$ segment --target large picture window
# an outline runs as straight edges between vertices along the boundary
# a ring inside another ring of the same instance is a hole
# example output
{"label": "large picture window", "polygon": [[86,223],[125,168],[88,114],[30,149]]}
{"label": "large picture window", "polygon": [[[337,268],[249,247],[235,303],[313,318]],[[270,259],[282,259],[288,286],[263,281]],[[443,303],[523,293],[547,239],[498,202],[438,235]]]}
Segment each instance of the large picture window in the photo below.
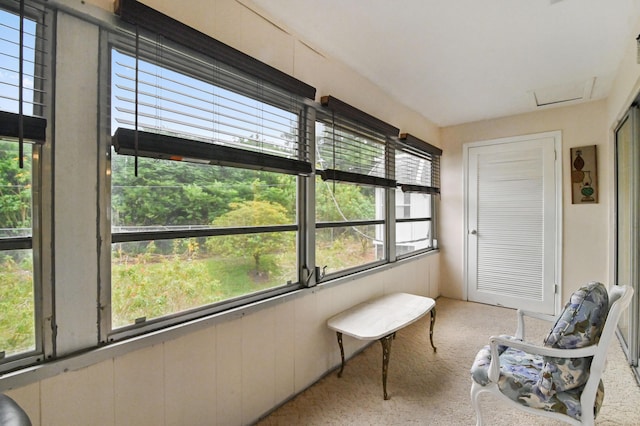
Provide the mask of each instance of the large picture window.
{"label": "large picture window", "polygon": [[[101,310],[101,340],[116,340],[246,304],[394,261],[398,255],[408,255],[434,248],[434,189],[416,191],[426,173],[436,170],[437,160],[406,142],[398,143],[398,129],[333,97],[323,97],[320,104],[314,103],[315,89],[133,0],[119,1],[117,13],[133,27],[108,37],[109,130],[111,146],[104,184],[110,192],[110,240],[109,290],[100,294],[109,309]],[[397,163],[413,164],[419,162],[412,179],[397,180]]]}
{"label": "large picture window", "polygon": [[140,158],[138,177],[134,177],[134,162],[132,157],[113,154],[112,166],[112,326],[116,328],[193,309],[297,282],[295,191],[296,187],[295,177],[260,171],[236,169],[194,163]]}
{"label": "large picture window", "polygon": [[306,109],[302,98],[203,56],[140,38],[134,47],[131,42],[115,42],[111,50],[111,131],[113,138],[111,161],[111,227],[112,241],[110,330],[116,331],[133,327],[161,325],[186,319],[190,312],[195,315],[228,308],[251,300],[299,288],[299,265],[298,180],[311,173],[305,121]]}
{"label": "large picture window", "polygon": [[[0,374],[86,352],[105,344],[166,329],[177,330],[192,321],[207,323],[229,318],[241,309],[322,283],[371,272],[406,257],[437,248],[436,222],[440,150],[420,141],[398,139],[398,129],[329,95],[316,102],[315,88],[135,0],[116,1],[117,20],[102,13],[94,15],[38,0],[0,0]],[[83,115],[64,107],[53,112],[53,87],[63,91],[77,81],[92,89],[84,100],[97,108]],[[64,71],[82,52],[67,56],[71,33],[85,38],[96,61],[76,74]],[[66,276],[68,260],[81,249],[83,269]],[[82,230],[81,245],[67,229]],[[77,216],[63,217],[78,205]],[[87,126],[78,129],[78,118]],[[82,162],[86,168],[71,169]]]}

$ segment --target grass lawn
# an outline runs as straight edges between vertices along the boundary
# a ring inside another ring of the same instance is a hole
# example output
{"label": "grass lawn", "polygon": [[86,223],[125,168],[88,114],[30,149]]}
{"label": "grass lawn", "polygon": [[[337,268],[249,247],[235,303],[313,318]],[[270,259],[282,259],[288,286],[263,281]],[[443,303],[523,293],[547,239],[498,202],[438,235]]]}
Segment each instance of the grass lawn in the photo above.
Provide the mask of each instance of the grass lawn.
{"label": "grass lawn", "polygon": [[[282,253],[262,256],[261,271],[257,274],[253,258],[206,257],[190,259],[184,255],[156,255],[144,254],[120,257],[112,266],[112,320],[114,328],[130,325],[140,318],[151,319],[284,285],[288,282],[297,282],[297,263],[295,250],[286,250]],[[25,351],[35,347],[33,287],[32,275],[16,264],[6,264],[0,270],[0,332],[0,351],[4,350],[6,355]],[[345,244],[319,244],[319,258],[337,269],[374,261],[372,249],[363,250],[360,244],[352,242]]]}

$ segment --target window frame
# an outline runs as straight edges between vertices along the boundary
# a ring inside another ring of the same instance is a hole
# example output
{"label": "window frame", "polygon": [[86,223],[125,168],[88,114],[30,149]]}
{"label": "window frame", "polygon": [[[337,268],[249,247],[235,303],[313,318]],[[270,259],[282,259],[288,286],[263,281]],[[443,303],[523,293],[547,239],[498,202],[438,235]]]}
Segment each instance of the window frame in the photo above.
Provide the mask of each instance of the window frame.
{"label": "window frame", "polygon": [[[438,245],[436,231],[436,219],[435,221],[437,196],[433,194],[426,194],[430,196],[429,203],[429,208],[431,212],[431,216],[414,217],[395,219],[396,231],[396,238],[394,242],[394,248],[396,252],[396,259],[402,259],[437,249]],[[397,253],[397,249],[399,242],[397,238],[397,225],[405,223],[429,223],[431,228],[427,239],[428,243],[428,247],[423,248],[401,253]],[[403,194],[412,194],[409,192],[403,192]],[[401,191],[401,189],[397,187],[396,191]]]}
{"label": "window frame", "polygon": [[[100,216],[106,219],[99,221],[101,239],[100,246],[100,309],[101,313],[98,341],[103,344],[147,333],[245,306],[296,290],[335,280],[394,263],[400,258],[413,257],[438,248],[434,243],[431,248],[412,252],[404,256],[396,257],[395,247],[396,225],[394,192],[396,187],[395,176],[395,155],[388,153],[393,151],[400,130],[334,98],[331,102],[338,107],[340,113],[357,110],[359,119],[374,127],[381,123],[384,129],[393,129],[385,137],[385,156],[391,160],[390,172],[386,172],[385,178],[375,181],[373,186],[383,188],[384,196],[384,219],[316,223],[316,182],[315,129],[318,115],[327,114],[323,104],[310,99],[305,101],[305,112],[300,118],[300,126],[308,139],[308,157],[313,169],[310,176],[298,177],[297,194],[297,248],[299,281],[296,288],[284,288],[279,293],[269,292],[252,295],[247,297],[202,307],[115,330],[111,330],[110,298],[111,276],[111,241],[125,241],[129,236],[111,236],[110,212],[111,208],[111,188],[110,163],[111,159],[110,86],[111,70],[104,66],[100,69],[99,88],[101,126],[100,137],[102,154],[99,159],[99,186],[106,189],[99,193]],[[385,239],[384,258],[323,276],[322,268],[316,265],[316,230],[325,228],[351,226],[349,225],[382,225]],[[130,53],[135,27],[123,17],[115,27],[101,27],[100,47],[101,63],[111,64],[110,52],[113,46],[122,43],[119,48]],[[209,59],[201,52],[194,52],[174,40],[164,40],[165,44],[181,53],[187,51],[196,58],[202,57]],[[220,230],[204,230],[182,235],[193,236],[220,235]],[[432,197],[432,236],[435,239],[436,197]],[[126,0],[120,3],[139,6],[155,15],[160,13],[132,0]],[[180,235],[179,231],[165,234],[147,233],[145,239],[155,236],[167,237]],[[192,30],[177,21],[177,26]],[[272,230],[289,230],[275,226]],[[228,53],[230,48],[226,44],[223,50]],[[141,32],[148,37],[147,31],[144,27]],[[265,64],[259,63],[258,68],[262,69]],[[403,221],[421,220],[412,218]],[[241,228],[232,232],[243,232]]]}
{"label": "window frame", "polygon": [[[205,229],[151,231],[118,233],[112,233],[111,221],[101,221],[102,252],[108,254],[100,258],[100,320],[99,342],[106,343],[116,341],[158,330],[288,293],[313,284],[308,273],[309,268],[299,266],[310,264],[305,247],[308,242],[305,236],[307,227],[301,207],[308,198],[307,194],[311,171],[311,162],[308,171],[301,166],[302,162],[283,158],[279,163],[291,168],[287,173],[282,167],[271,171],[296,175],[297,208],[295,223],[288,225],[277,225],[254,227],[209,228]],[[296,231],[297,281],[285,283],[276,287],[171,314],[116,328],[112,327],[111,300],[111,244],[125,242],[248,234],[260,232],[285,232]],[[103,29],[101,39],[101,62],[109,65],[101,69],[101,98],[107,102],[101,102],[103,127],[106,131],[101,132],[101,145],[106,153],[99,162],[101,188],[104,188],[100,202],[105,212],[111,212],[111,174],[112,138],[110,134],[112,129],[111,98],[111,53],[114,49],[127,55],[135,55],[131,38],[135,36],[129,31],[116,32]],[[210,74],[197,73],[183,61],[181,56],[190,57],[198,64],[216,60],[164,39],[164,45],[174,53],[163,57],[161,67],[168,66],[174,72],[189,71],[186,75],[214,84]],[[313,138],[313,102],[309,100],[300,102],[298,114],[299,138],[307,138],[299,144],[307,147],[304,155],[311,156],[313,152],[309,145]],[[246,164],[223,164],[246,170],[269,170],[268,166]],[[246,158],[258,158],[262,154],[247,150]],[[147,155],[141,151],[137,155],[155,157],[154,153]],[[130,150],[121,155],[136,155]],[[135,132],[127,130],[128,138]],[[154,61],[150,56],[144,60]],[[140,138],[147,137],[143,131]],[[212,166],[217,166],[216,162],[211,161]],[[287,100],[283,98],[282,103],[287,104]],[[147,40],[152,36],[145,34]],[[127,129],[119,128],[118,132]]]}
{"label": "window frame", "polygon": [[[31,146],[31,237],[4,238],[0,243],[0,250],[30,249],[33,263],[34,331],[34,346],[33,350],[0,357],[0,375],[27,366],[35,364],[53,356],[55,352],[55,319],[53,315],[52,282],[52,219],[50,210],[45,211],[45,207],[51,206],[52,185],[49,177],[52,154],[50,141],[52,137],[51,126],[47,126],[47,121],[51,122],[52,112],[52,44],[55,21],[54,11],[46,6],[30,1],[24,1],[24,18],[34,21],[36,26],[36,45],[34,49],[34,80],[41,81],[34,90],[39,92],[37,101],[33,100],[34,110],[32,115],[21,114],[8,111],[1,112],[3,133],[1,139],[18,144],[27,144]],[[16,3],[2,1],[0,5],[0,10],[20,16],[20,9]],[[20,130],[20,120],[25,127]]]}
{"label": "window frame", "polygon": [[[42,269],[42,209],[41,190],[42,184],[41,171],[42,145],[26,141],[31,147],[31,180],[32,184],[31,195],[32,224],[30,237],[24,237],[8,238],[0,240],[0,252],[24,249],[30,250],[33,261],[34,329],[35,349],[8,356],[0,356],[0,373],[35,363],[43,359],[45,352],[43,300],[44,291],[43,286]],[[9,143],[19,143],[13,141]]]}
{"label": "window frame", "polygon": [[[383,154],[383,169],[376,174],[353,173],[342,168],[335,169],[328,167],[321,169],[316,169],[316,175],[320,176],[323,181],[333,181],[343,184],[352,184],[365,185],[383,192],[383,207],[379,212],[374,200],[374,215],[382,214],[382,218],[363,220],[321,221],[315,222],[315,234],[318,230],[325,229],[345,228],[359,226],[382,226],[383,248],[380,257],[376,247],[376,257],[374,261],[342,269],[325,274],[324,270],[329,265],[319,265],[316,269],[319,282],[342,277],[350,275],[395,261],[394,251],[390,248],[395,237],[391,225],[395,220],[395,206],[390,191],[395,187],[396,183],[394,178],[395,166],[393,155],[394,138],[400,130],[332,96],[323,96],[318,107],[319,112],[316,122],[329,127],[335,139],[336,129],[341,134],[346,134],[353,138],[343,149],[350,154],[357,154],[353,142],[360,138],[382,145]],[[314,145],[314,152],[319,150]],[[317,208],[317,200],[314,210]]]}
{"label": "window frame", "polygon": [[414,171],[417,176],[396,175],[398,180],[396,191],[402,191],[406,199],[406,194],[418,193],[427,194],[430,198],[428,206],[431,216],[420,216],[405,218],[396,218],[396,238],[394,246],[397,251],[397,224],[422,222],[430,223],[430,231],[427,240],[428,247],[395,255],[398,259],[402,259],[433,250],[438,248],[436,219],[437,209],[437,198],[440,193],[440,158],[442,150],[418,138],[407,133],[401,133],[396,143],[395,150],[395,163],[397,168],[400,162],[399,155],[409,157],[411,161],[428,162],[428,173],[421,173],[408,167],[403,168],[403,172]]}
{"label": "window frame", "polygon": [[[63,22],[66,15],[75,18],[99,37],[99,73],[96,78],[98,107],[91,115],[96,114],[99,148],[97,152],[97,242],[92,237],[83,243],[97,248],[99,301],[96,307],[92,274],[90,282],[92,293],[82,299],[84,311],[105,313],[109,309],[111,254],[112,239],[110,218],[111,200],[109,167],[111,151],[109,82],[110,70],[104,65],[110,63],[110,43],[115,38],[132,36],[132,26],[114,17],[110,11],[85,13],[59,4],[45,4],[40,1],[25,0],[28,7],[43,15],[47,55],[42,62],[47,69],[44,101],[46,108],[43,117],[48,123],[42,142],[40,134],[25,133],[25,140],[38,140],[33,145],[32,182],[32,207],[34,214],[32,222],[31,249],[33,253],[36,322],[36,351],[0,359],[0,375],[50,361],[72,359],[77,353],[85,353],[85,362],[91,362],[107,353],[122,353],[123,348],[139,348],[142,343],[164,338],[164,333],[178,335],[186,330],[175,325],[189,322],[189,329],[229,318],[254,309],[257,302],[273,303],[293,288],[277,293],[262,293],[213,308],[204,308],[178,314],[167,322],[122,329],[120,333],[110,333],[111,317],[99,314],[99,327],[92,321],[88,324],[81,315],[67,315],[59,310],[61,329],[57,328],[55,306],[55,229],[53,196],[55,132],[53,87],[55,74],[54,45],[57,19]],[[297,222],[298,241],[297,248],[299,281],[296,285],[299,290],[319,283],[315,258],[315,174],[297,178]],[[368,274],[391,267],[397,259],[394,253],[395,208],[390,189],[385,189],[386,204],[385,233],[387,257],[379,262],[341,271],[341,273],[325,277],[322,284],[335,285]],[[299,122],[310,142],[309,162],[315,166],[315,133],[316,111],[323,107],[312,99],[305,102],[306,112]],[[74,308],[63,297],[76,286],[82,287],[86,282],[66,280],[69,284],[61,282],[58,287],[64,287],[58,295],[58,309]],[[119,346],[106,352],[97,349],[114,341],[119,341],[136,336],[140,339],[130,339],[131,345]],[[75,346],[65,342],[81,328],[83,333]],[[70,124],[64,118],[57,129],[64,135]],[[18,2],[10,0],[0,0],[2,10]],[[58,176],[65,174],[58,161]],[[435,223],[438,210],[435,206],[432,219]],[[372,224],[381,224],[378,220],[366,221]],[[413,252],[408,257],[424,254]],[[92,251],[87,257],[96,259]],[[89,131],[85,133],[91,139],[93,134]],[[36,129],[42,129],[42,124],[36,124]],[[344,226],[342,222],[336,222],[335,226]],[[60,206],[69,199],[61,199]],[[17,245],[29,243],[14,241]],[[353,221],[357,225],[365,222]],[[437,205],[437,197],[432,198]],[[93,102],[93,93],[89,103]]]}

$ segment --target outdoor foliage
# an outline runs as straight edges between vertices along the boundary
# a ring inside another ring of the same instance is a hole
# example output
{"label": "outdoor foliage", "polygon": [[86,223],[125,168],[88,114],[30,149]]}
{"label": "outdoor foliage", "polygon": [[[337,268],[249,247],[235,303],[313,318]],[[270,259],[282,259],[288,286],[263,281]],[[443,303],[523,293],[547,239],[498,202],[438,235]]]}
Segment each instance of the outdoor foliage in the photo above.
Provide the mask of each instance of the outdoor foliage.
{"label": "outdoor foliage", "polygon": [[[116,327],[133,324],[137,318],[151,319],[199,307],[281,285],[297,279],[296,231],[233,235],[206,238],[113,244],[112,269],[112,325]],[[196,225],[221,227],[264,226],[296,223],[297,184],[295,176],[231,168],[140,158],[138,177],[133,174],[133,157],[112,155],[112,221],[114,227],[133,226],[142,230],[149,226],[179,226]],[[0,252],[0,347],[7,355],[31,350],[35,344],[35,311],[31,250]],[[25,168],[19,170],[15,142],[0,141],[0,222],[6,236],[31,232],[31,164],[29,156],[25,156]],[[371,219],[375,214],[373,189],[351,185],[319,182],[317,192],[317,219],[324,221]],[[335,270],[372,261],[371,240],[364,240],[349,227],[335,229],[330,238],[318,242],[322,257]]]}
{"label": "outdoor foliage", "polygon": [[374,235],[375,231],[373,226],[365,226],[363,227],[350,227],[321,229],[316,232],[316,261],[318,265],[322,267],[327,266],[325,272],[330,273],[376,261],[376,249],[373,243],[373,239],[368,235]]}
{"label": "outdoor foliage", "polygon": [[131,257],[122,254],[119,263],[112,266],[112,314],[114,327],[133,323],[138,318],[145,317],[149,319],[185,310],[221,300],[223,296],[220,281],[211,278],[205,264],[196,258],[198,251],[196,242],[190,239],[185,250],[180,241],[176,240],[174,254],[167,256],[154,255],[154,243],[150,242],[146,253]]}
{"label": "outdoor foliage", "polygon": [[[35,320],[32,259],[30,250],[9,250],[0,252],[0,351],[5,351],[5,355],[32,349],[35,343]],[[18,166],[18,143],[0,140],[0,238],[31,236],[31,170],[30,145],[24,145],[23,169]]]}
{"label": "outdoor foliage", "polygon": [[7,356],[13,353],[26,351],[34,347],[35,337],[34,297],[33,284],[32,263],[30,258],[24,258],[20,263],[16,262],[12,256],[0,254],[0,351],[5,351]]}
{"label": "outdoor foliage", "polygon": [[[0,237],[10,235],[4,235],[7,229],[16,228],[27,228],[31,226],[31,162],[28,154],[23,157],[24,168],[19,168],[18,153],[18,145],[14,142],[4,141],[0,140],[0,226],[3,230]],[[25,154],[31,149],[27,146],[25,146]]]}
{"label": "outdoor foliage", "polygon": [[[294,243],[292,234],[285,232],[268,232],[264,233],[257,233],[226,236],[218,240],[209,240],[208,248],[213,253],[241,258],[253,258],[255,275],[259,276],[269,272],[261,262],[265,255],[286,251],[286,246]],[[247,227],[284,224],[288,223],[288,216],[286,210],[282,205],[266,201],[246,201],[241,203],[232,203],[230,206],[232,210],[219,217],[214,221],[214,225],[222,227],[230,227],[234,226]]]}
{"label": "outdoor foliage", "polygon": [[319,178],[316,178],[316,220],[329,222],[355,220],[375,219],[375,196],[373,187],[361,186],[353,184],[329,182],[323,181]]}
{"label": "outdoor foliage", "polygon": [[295,220],[296,182],[293,176],[227,167],[222,167],[174,161],[166,161],[143,158],[139,158],[138,177],[134,175],[134,157],[122,156],[114,154],[112,158],[112,206],[114,226],[193,225],[210,225],[220,216],[228,212],[231,204],[251,200],[266,201],[283,205],[291,223]]}
{"label": "outdoor foliage", "polygon": [[[112,205],[114,226],[190,225],[211,223],[215,218],[228,210],[228,204],[252,196],[251,182],[245,182],[239,175],[241,170],[198,165],[187,163],[139,158],[138,177],[134,175],[134,157],[114,155],[112,163]],[[239,183],[234,185],[229,182]]]}

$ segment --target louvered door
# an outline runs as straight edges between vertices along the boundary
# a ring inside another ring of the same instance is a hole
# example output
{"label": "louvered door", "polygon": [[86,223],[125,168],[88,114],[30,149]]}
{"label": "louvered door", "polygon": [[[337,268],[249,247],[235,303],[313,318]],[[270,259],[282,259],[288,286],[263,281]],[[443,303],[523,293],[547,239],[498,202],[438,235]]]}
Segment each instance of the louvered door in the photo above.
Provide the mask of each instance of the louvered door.
{"label": "louvered door", "polygon": [[521,308],[554,314],[557,234],[555,140],[553,135],[543,134],[468,147],[467,269],[468,300],[516,308]]}

